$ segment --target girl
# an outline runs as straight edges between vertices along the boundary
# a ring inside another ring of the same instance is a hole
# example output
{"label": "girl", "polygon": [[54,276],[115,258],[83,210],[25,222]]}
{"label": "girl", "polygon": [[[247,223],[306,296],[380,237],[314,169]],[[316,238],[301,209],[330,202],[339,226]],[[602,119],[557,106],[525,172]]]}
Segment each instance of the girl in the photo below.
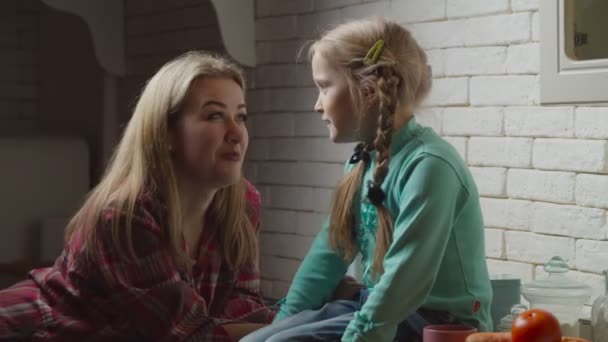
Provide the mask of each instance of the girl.
{"label": "girl", "polygon": [[[341,339],[345,341],[420,341],[423,326],[432,323],[468,323],[483,331],[491,330],[490,310],[491,288],[485,260],[483,223],[477,190],[469,171],[455,150],[431,130],[417,124],[412,114],[431,88],[431,72],[424,52],[406,29],[394,22],[383,19],[367,19],[343,24],[325,34],[310,47],[313,78],[320,92],[315,108],[327,124],[332,142],[360,142],[346,166],[346,173],[335,191],[331,214],[302,263],[273,324],[246,337],[243,341],[284,341]],[[329,302],[332,293],[357,253],[362,254],[363,282],[367,289],[351,300]]]}
{"label": "girl", "polygon": [[102,180],[93,190],[67,227],[65,249],[52,268],[31,270],[29,279],[0,292],[0,340],[32,340],[65,341],[90,340],[133,341],[224,341],[235,340],[272,320],[274,313],[263,305],[259,287],[256,232],[259,224],[259,193],[242,178],[242,162],[248,143],[244,95],[245,83],[241,69],[223,58],[193,51],[167,63],[147,82],[113,158]]}

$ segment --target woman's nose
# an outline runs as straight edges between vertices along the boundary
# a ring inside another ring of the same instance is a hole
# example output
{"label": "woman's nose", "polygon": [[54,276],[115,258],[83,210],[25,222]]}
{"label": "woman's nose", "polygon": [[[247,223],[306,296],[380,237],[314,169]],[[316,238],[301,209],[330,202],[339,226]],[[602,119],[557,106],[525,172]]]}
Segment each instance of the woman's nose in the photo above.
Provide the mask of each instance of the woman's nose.
{"label": "woman's nose", "polygon": [[244,134],[243,130],[247,130],[244,124],[240,124],[236,122],[232,119],[230,119],[227,123],[226,136],[226,140],[228,143],[235,144],[242,142]]}

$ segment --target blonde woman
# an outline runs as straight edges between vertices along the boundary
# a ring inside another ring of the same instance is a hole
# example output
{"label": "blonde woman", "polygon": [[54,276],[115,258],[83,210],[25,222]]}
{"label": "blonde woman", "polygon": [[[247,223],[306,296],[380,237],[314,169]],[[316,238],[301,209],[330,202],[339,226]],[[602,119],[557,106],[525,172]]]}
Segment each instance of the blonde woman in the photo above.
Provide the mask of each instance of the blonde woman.
{"label": "blonde woman", "polygon": [[94,188],[67,227],[65,249],[52,268],[31,270],[28,279],[0,292],[0,340],[72,341],[89,340],[124,341],[231,341],[266,324],[273,319],[275,313],[264,306],[259,287],[257,236],[260,203],[259,192],[242,177],[242,162],[248,146],[248,135],[246,127],[245,82],[241,69],[224,58],[192,51],[164,65],[146,84],[113,158],[99,184]]}
{"label": "blonde woman", "polygon": [[[310,341],[332,340],[353,341],[420,341],[423,327],[430,324],[466,323],[484,331],[491,330],[490,310],[491,290],[485,258],[483,223],[477,190],[469,170],[452,146],[432,131],[417,124],[413,114],[431,88],[431,73],[425,53],[407,30],[393,21],[378,18],[347,22],[326,33],[311,46],[312,74],[320,93],[315,108],[327,125],[332,142],[360,142],[347,164],[346,173],[335,191],[331,214],[299,268],[274,323],[244,338],[245,342]],[[364,290],[349,300],[331,301],[331,295],[357,253],[362,255]]]}

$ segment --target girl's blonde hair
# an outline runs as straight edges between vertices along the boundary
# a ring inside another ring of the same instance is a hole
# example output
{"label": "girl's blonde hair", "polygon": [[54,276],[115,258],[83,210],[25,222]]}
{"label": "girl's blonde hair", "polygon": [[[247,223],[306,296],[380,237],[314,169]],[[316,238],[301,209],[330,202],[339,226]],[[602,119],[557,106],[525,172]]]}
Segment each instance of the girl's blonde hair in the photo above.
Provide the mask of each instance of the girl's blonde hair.
{"label": "girl's blonde hair", "polygon": [[[182,248],[182,209],[180,205],[177,180],[169,149],[169,130],[181,112],[181,108],[194,80],[201,77],[218,77],[232,79],[245,91],[245,81],[242,68],[220,56],[202,52],[188,52],[165,64],[145,85],[121,140],[100,182],[89,194],[84,204],[71,220],[66,230],[66,240],[82,239],[87,257],[95,259],[101,256],[97,240],[102,211],[109,208],[124,212],[124,215],[113,215],[111,231],[112,240],[122,257],[135,257],[131,224],[137,200],[142,194],[150,192],[160,196],[167,208],[166,222],[159,222],[167,239],[166,245],[178,265],[187,267],[189,258]],[[236,268],[255,262],[257,258],[257,247],[254,230],[249,219],[245,195],[247,184],[242,178],[239,183],[219,190],[214,197],[208,211],[214,224],[221,224],[220,235],[223,257],[231,267]]]}
{"label": "girl's blonde hair", "polygon": [[[382,18],[371,18],[353,21],[340,25],[326,33],[309,47],[309,57],[318,54],[339,71],[343,73],[347,80],[353,105],[359,121],[359,132],[367,150],[377,150],[377,162],[373,177],[374,184],[380,186],[388,173],[394,116],[398,108],[413,111],[431,90],[431,73],[425,52],[407,30],[395,22]],[[342,253],[346,260],[351,260],[357,252],[354,227],[355,222],[353,208],[354,199],[360,189],[366,163],[363,159],[347,174],[340,181],[335,191],[332,205],[330,227],[330,241],[333,248]],[[383,259],[392,241],[392,231],[393,219],[387,209],[380,203],[375,205],[378,212],[378,223],[375,248],[372,268],[375,275],[383,273]],[[371,61],[365,58],[369,51],[380,39],[385,43],[377,60]],[[373,94],[373,101],[365,95]]]}

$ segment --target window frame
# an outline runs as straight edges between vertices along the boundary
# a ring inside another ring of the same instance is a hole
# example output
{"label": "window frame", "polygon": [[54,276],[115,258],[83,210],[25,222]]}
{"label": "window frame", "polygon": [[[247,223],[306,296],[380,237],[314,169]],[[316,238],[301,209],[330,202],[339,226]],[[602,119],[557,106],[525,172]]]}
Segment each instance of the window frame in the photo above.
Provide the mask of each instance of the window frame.
{"label": "window frame", "polygon": [[565,0],[540,0],[540,47],[541,51],[540,62],[540,104],[570,104],[603,105],[608,104],[608,58],[582,61],[574,61],[567,56],[564,49],[566,32],[565,27]]}

